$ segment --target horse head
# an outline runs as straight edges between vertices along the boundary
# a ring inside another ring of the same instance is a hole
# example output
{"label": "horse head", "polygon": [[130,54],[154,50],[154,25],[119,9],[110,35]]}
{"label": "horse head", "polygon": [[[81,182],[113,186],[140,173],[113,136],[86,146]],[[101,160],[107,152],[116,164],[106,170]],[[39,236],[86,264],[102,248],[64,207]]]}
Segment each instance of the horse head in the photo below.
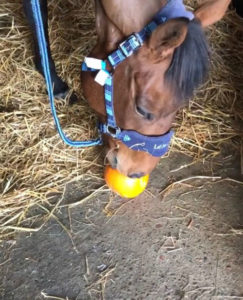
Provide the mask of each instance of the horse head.
{"label": "horse head", "polygon": [[[116,68],[113,75],[114,87],[114,112],[118,126],[123,129],[135,131],[145,136],[160,136],[166,134],[172,126],[176,113],[187,101],[193,95],[193,91],[202,83],[208,73],[209,59],[208,45],[202,27],[202,23],[208,25],[213,23],[212,17],[205,12],[204,8],[199,8],[198,17],[190,21],[186,18],[173,18],[160,25],[156,28],[138,51],[129,57]],[[98,37],[98,42],[90,56],[105,59],[110,52],[117,48],[120,42],[129,34],[135,30],[143,27],[145,22],[151,18],[152,10],[145,21],[128,26],[128,31],[117,15],[117,19],[110,9],[106,11],[106,5],[112,5],[110,1],[96,1],[96,17]],[[151,172],[157,164],[160,158],[143,151],[136,151],[110,136],[104,135],[107,147],[107,158],[111,165],[127,176],[138,177]],[[106,113],[103,88],[94,81],[92,74],[84,73],[82,77],[84,93],[90,104],[98,114],[101,122],[106,122]],[[128,1],[127,5],[133,1]]]}

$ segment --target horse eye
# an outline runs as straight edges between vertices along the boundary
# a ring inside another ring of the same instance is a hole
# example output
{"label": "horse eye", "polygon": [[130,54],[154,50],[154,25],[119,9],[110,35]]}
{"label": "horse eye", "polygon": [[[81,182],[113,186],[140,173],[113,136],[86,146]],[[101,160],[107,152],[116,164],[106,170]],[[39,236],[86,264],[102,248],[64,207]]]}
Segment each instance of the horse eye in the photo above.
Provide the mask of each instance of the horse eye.
{"label": "horse eye", "polygon": [[144,109],[137,105],[136,108],[137,113],[143,117],[144,118],[150,121],[154,119],[154,115],[150,113],[149,113]]}

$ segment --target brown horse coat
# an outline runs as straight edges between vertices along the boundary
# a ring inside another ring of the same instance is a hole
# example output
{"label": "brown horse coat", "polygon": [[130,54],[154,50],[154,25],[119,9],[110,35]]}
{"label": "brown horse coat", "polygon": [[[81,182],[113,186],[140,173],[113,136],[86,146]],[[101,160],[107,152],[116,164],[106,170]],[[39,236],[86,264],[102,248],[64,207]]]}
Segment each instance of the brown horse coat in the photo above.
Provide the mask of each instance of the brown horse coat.
{"label": "brown horse coat", "polygon": [[[192,26],[188,20],[180,18],[170,20],[159,26],[141,49],[118,66],[114,74],[114,102],[115,114],[118,126],[124,129],[135,130],[145,135],[160,135],[166,133],[171,127],[177,111],[184,103],[183,91],[176,86],[181,84],[175,80],[176,74],[171,74],[172,80],[166,80],[167,74],[175,58],[175,50],[180,48],[185,44]],[[140,31],[165,4],[167,0],[100,0],[96,0],[96,25],[98,37],[97,44],[89,56],[105,59],[109,53],[117,48],[120,42],[132,33]],[[105,137],[108,146],[107,157],[111,165],[127,176],[140,175],[150,173],[160,159],[144,152],[133,151],[120,142],[110,137]],[[231,0],[209,0],[203,2],[195,12],[195,18],[199,21],[193,26],[202,27],[210,25],[222,18]],[[92,75],[85,73],[82,78],[84,93],[91,106],[97,113],[102,122],[106,121],[103,88],[95,82]],[[196,65],[197,61],[193,54],[191,63]],[[194,78],[198,72],[194,67]],[[172,73],[177,72],[175,65]],[[198,85],[200,79],[194,87]]]}

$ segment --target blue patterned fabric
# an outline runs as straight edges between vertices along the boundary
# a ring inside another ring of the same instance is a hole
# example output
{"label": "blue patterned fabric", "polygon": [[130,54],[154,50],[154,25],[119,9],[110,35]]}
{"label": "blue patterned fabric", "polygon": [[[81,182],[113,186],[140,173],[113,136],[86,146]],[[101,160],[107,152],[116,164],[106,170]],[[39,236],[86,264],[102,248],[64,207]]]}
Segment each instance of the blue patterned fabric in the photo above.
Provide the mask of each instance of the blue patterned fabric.
{"label": "blue patterned fabric", "polygon": [[[101,61],[102,70],[108,74],[104,86],[104,95],[107,119],[106,124],[99,123],[99,129],[100,133],[109,135],[119,140],[132,150],[146,152],[155,157],[159,157],[165,154],[168,150],[172,136],[175,133],[171,130],[165,134],[158,136],[149,136],[143,135],[133,130],[125,130],[118,127],[115,119],[113,97],[113,75],[106,70],[106,65],[105,61]],[[192,20],[194,17],[193,13],[186,10],[182,0],[168,0],[167,5],[160,10],[155,16],[152,21],[139,32],[131,35],[119,45],[118,49],[111,53],[107,58],[114,70],[121,62],[122,62],[140,48],[144,42],[160,24],[161,24],[172,18],[184,17]],[[82,65],[82,71],[98,71],[98,69],[89,68],[84,61]]]}
{"label": "blue patterned fabric", "polygon": [[107,124],[112,127],[115,128],[117,127],[115,118],[113,102],[113,80],[112,76],[109,76],[106,81],[104,88],[105,98],[105,102],[107,117]]}
{"label": "blue patterned fabric", "polygon": [[[165,134],[164,135],[156,136],[147,136],[139,133],[133,130],[121,130],[118,128],[114,136],[115,138],[119,140],[129,148],[135,151],[141,151],[146,152],[153,156],[157,157],[161,157],[162,156],[168,151],[171,139],[173,136],[174,132],[171,130]],[[100,123],[99,125],[99,129],[101,133],[109,134],[109,127],[105,124]]]}
{"label": "blue patterned fabric", "polygon": [[173,131],[169,131],[169,132],[163,135],[159,136],[145,136],[135,131],[123,130],[119,135],[119,139],[129,148],[133,150],[147,152],[153,156],[158,157],[159,157],[165,154],[168,150],[172,136],[173,136]]}
{"label": "blue patterned fabric", "polygon": [[124,60],[131,55],[142,46],[144,42],[152,33],[158,26],[164,23],[169,19],[183,17],[191,20],[194,18],[194,14],[186,9],[183,3],[183,0],[168,0],[167,4],[155,15],[152,21],[148,24],[139,32],[131,35],[123,42],[119,46],[117,50],[111,53],[108,57],[109,61],[114,68]]}

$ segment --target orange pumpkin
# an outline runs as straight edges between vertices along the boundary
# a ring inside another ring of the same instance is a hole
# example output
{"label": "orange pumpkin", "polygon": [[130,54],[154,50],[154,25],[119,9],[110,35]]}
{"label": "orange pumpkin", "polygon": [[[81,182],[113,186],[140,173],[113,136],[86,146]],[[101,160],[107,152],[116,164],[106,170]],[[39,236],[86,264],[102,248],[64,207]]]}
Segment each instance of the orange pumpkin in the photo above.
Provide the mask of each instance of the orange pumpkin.
{"label": "orange pumpkin", "polygon": [[105,179],[107,184],[111,190],[112,190],[121,196],[125,198],[133,198],[137,196],[142,193],[145,189],[147,185],[149,179],[149,175],[146,175],[140,178],[133,178],[127,177],[119,172],[118,170],[114,169],[109,166],[106,166],[104,174]]}

